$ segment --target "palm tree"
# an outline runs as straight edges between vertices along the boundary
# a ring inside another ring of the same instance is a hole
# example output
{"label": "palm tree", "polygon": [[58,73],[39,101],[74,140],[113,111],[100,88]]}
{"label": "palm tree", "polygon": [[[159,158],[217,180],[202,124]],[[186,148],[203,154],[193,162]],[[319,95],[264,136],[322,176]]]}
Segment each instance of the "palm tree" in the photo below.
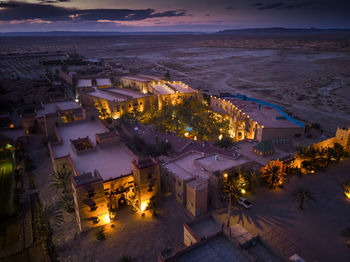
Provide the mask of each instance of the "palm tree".
{"label": "palm tree", "polygon": [[62,208],[68,213],[70,213],[74,212],[75,208],[74,205],[74,201],[72,193],[68,192],[66,193],[62,193],[58,202],[58,206]]}
{"label": "palm tree", "polygon": [[299,209],[302,210],[304,209],[304,202],[315,201],[315,199],[314,194],[307,189],[302,187],[298,187],[294,192],[293,190],[292,197],[297,201],[299,201]]}
{"label": "palm tree", "polygon": [[341,183],[341,187],[343,188],[345,194],[349,199],[350,197],[350,180],[346,180]]}
{"label": "palm tree", "polygon": [[50,184],[50,187],[56,189],[56,191],[61,190],[63,190],[63,193],[71,191],[70,190],[71,186],[70,181],[70,179],[72,172],[65,168],[61,168],[53,173],[54,178],[53,179]]}
{"label": "palm tree", "polygon": [[287,174],[286,174],[284,165],[282,161],[277,160],[275,161],[269,161],[267,165],[260,170],[261,176],[261,177],[265,179],[265,180],[271,188],[276,188],[277,186],[281,186],[287,179]]}
{"label": "palm tree", "polygon": [[227,199],[228,197],[228,206],[227,223],[227,227],[231,226],[230,225],[231,211],[231,206],[237,203],[242,194],[241,190],[244,186],[244,182],[240,179],[239,180],[238,174],[232,174],[224,173],[223,185],[222,192]]}

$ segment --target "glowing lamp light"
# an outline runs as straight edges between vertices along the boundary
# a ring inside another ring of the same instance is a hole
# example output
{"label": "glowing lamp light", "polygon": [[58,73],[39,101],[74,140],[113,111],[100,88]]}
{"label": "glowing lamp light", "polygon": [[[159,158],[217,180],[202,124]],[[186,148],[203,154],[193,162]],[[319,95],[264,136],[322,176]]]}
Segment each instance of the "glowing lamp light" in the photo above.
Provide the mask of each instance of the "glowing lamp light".
{"label": "glowing lamp light", "polygon": [[102,219],[103,219],[103,222],[107,224],[110,223],[110,219],[109,214],[105,214]]}
{"label": "glowing lamp light", "polygon": [[14,128],[14,124],[10,124],[10,127],[11,129]]}
{"label": "glowing lamp light", "polygon": [[187,132],[184,134],[186,138],[187,137],[189,136],[189,132]]}
{"label": "glowing lamp light", "polygon": [[346,197],[349,199],[350,199],[350,192],[345,192]]}
{"label": "glowing lamp light", "polygon": [[77,102],[78,104],[79,100],[78,97],[77,99],[76,97],[75,102]]}
{"label": "glowing lamp light", "polygon": [[226,173],[224,173],[224,178],[227,178],[228,176],[228,174]]}
{"label": "glowing lamp light", "polygon": [[141,212],[145,212],[144,211],[146,208],[148,204],[148,202],[142,202],[141,205]]}
{"label": "glowing lamp light", "polygon": [[246,190],[245,189],[241,189],[241,193],[244,194],[246,193]]}
{"label": "glowing lamp light", "polygon": [[223,136],[221,133],[218,138],[220,140],[222,140]]}
{"label": "glowing lamp light", "polygon": [[194,138],[195,142],[197,139],[196,135]]}

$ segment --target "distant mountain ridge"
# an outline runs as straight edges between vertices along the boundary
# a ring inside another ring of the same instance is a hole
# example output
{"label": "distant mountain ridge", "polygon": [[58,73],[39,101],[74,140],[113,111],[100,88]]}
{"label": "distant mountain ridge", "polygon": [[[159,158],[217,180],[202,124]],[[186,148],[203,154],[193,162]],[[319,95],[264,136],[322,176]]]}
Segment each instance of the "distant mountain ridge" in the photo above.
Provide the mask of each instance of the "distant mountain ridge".
{"label": "distant mountain ridge", "polygon": [[305,34],[340,33],[350,33],[350,29],[328,29],[306,28],[293,28],[273,27],[271,28],[257,28],[235,29],[229,29],[211,33],[202,32],[174,31],[152,32],[120,32],[98,31],[55,31],[33,32],[6,32],[0,33],[0,36],[22,36],[27,37],[34,36],[32,37],[49,36],[67,36],[65,37],[74,36],[118,36],[157,35],[202,35],[209,34],[232,35],[252,35],[250,34],[259,35],[284,34]]}
{"label": "distant mountain ridge", "polygon": [[203,34],[203,32],[166,32],[168,31],[160,32],[118,32],[98,31],[47,31],[43,32],[6,32],[0,33],[0,36],[113,36],[136,35],[184,35]]}
{"label": "distant mountain ridge", "polygon": [[328,29],[306,28],[289,28],[277,27],[273,27],[271,28],[257,28],[237,29],[233,29],[223,30],[216,33],[217,34],[286,34],[295,33],[299,34],[306,33],[310,34],[311,33],[350,33],[350,29]]}

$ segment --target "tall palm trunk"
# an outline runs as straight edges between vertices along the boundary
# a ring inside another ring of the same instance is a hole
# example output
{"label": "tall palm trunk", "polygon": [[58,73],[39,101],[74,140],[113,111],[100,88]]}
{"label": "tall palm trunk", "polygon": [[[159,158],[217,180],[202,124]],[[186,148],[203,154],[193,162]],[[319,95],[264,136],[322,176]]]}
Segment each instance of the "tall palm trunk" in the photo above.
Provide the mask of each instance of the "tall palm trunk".
{"label": "tall palm trunk", "polygon": [[228,215],[227,213],[227,226],[229,229],[230,225],[231,210],[231,205],[232,193],[230,193],[229,198]]}
{"label": "tall palm trunk", "polygon": [[304,196],[301,196],[300,201],[299,207],[301,209],[299,210],[303,210],[304,200]]}

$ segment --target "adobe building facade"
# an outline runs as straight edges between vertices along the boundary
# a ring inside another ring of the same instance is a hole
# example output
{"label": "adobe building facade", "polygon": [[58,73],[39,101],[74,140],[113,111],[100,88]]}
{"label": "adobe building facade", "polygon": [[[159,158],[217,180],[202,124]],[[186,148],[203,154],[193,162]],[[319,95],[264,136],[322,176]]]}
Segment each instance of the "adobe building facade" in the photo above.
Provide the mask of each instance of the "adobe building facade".
{"label": "adobe building facade", "polygon": [[253,167],[254,162],[242,156],[234,158],[226,155],[218,154],[214,154],[206,155],[205,153],[197,151],[189,151],[163,164],[162,165],[162,181],[166,191],[170,191],[175,197],[178,202],[184,205],[189,213],[194,217],[199,216],[207,212],[208,204],[215,208],[221,208],[224,204],[221,198],[221,189],[223,181],[223,176],[225,172],[232,172],[240,168],[245,168],[249,169]]}
{"label": "adobe building facade", "polygon": [[210,100],[210,105],[213,110],[219,113],[225,114],[229,116],[231,120],[232,135],[236,141],[247,139],[256,140],[260,142],[267,141],[274,143],[290,143],[294,138],[304,137],[304,125],[286,114],[281,110],[270,107],[270,106],[246,100],[245,97],[241,98],[237,97],[220,98],[212,96]]}
{"label": "adobe building facade", "polygon": [[57,136],[56,140],[49,143],[48,145],[54,170],[58,171],[65,169],[72,173],[71,179],[77,223],[81,232],[97,226],[108,224],[118,208],[128,205],[132,206],[136,210],[144,211],[152,200],[160,200],[160,193],[161,189],[159,164],[156,160],[149,156],[141,156],[136,155],[121,142],[119,134],[105,128],[99,121],[86,119],[87,120],[67,124],[63,123],[53,127]]}
{"label": "adobe building facade", "polygon": [[95,106],[100,108],[104,108],[113,119],[118,119],[124,114],[136,110],[142,112],[146,109],[154,106],[160,110],[166,105],[175,105],[183,103],[185,100],[198,99],[202,97],[200,92],[179,81],[167,81],[156,78],[152,80],[149,75],[147,79],[145,76],[136,76],[134,77],[129,76],[121,78],[122,88],[100,88],[96,86],[91,89],[85,90],[80,90],[78,96],[83,106]]}

